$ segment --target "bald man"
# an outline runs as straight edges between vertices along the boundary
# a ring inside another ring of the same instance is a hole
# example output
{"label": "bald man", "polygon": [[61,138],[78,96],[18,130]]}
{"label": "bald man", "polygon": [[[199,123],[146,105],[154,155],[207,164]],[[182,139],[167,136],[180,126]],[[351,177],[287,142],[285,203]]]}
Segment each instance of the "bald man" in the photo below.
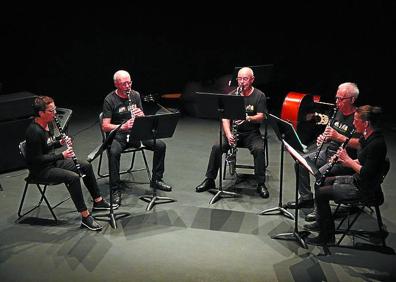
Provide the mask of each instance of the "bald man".
{"label": "bald man", "polygon": [[[236,142],[236,146],[247,147],[254,158],[255,170],[255,175],[257,183],[257,191],[262,198],[269,198],[269,193],[265,183],[265,150],[264,141],[261,136],[260,125],[264,118],[267,111],[266,104],[266,97],[264,93],[252,85],[255,78],[252,68],[244,67],[239,70],[237,78],[238,88],[230,93],[232,95],[240,94],[244,97],[246,116],[244,120],[231,121],[230,119],[222,119],[223,132],[225,136],[223,145],[217,144],[213,145],[208,164],[206,173],[206,177],[202,183],[196,187],[196,192],[202,192],[215,188],[215,180],[217,176],[222,157],[222,153],[226,153]],[[232,124],[236,124],[238,137],[237,140],[232,131]]]}
{"label": "bald man", "polygon": [[[114,74],[113,78],[116,89],[112,91],[105,97],[103,107],[103,119],[102,128],[104,132],[109,132],[122,124],[115,137],[111,145],[109,157],[109,163],[110,185],[112,189],[114,203],[121,204],[121,191],[119,171],[120,169],[120,158],[121,154],[126,148],[133,147],[137,148],[140,147],[140,141],[133,140],[133,136],[131,134],[131,130],[134,124],[134,118],[132,118],[131,111],[135,117],[144,116],[142,104],[139,92],[132,89],[132,80],[130,74],[124,70],[119,70]],[[154,151],[152,170],[152,176],[151,187],[168,192],[172,190],[171,186],[167,184],[162,180],[164,172],[164,165],[166,146],[164,142],[160,140],[156,140],[155,146],[153,140],[145,140],[141,142],[147,149]]]}

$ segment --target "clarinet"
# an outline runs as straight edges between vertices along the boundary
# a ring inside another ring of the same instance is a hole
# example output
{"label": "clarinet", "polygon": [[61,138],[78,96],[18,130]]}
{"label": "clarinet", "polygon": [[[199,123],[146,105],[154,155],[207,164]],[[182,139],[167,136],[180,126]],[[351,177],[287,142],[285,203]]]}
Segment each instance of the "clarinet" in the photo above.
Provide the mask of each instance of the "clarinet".
{"label": "clarinet", "polygon": [[[323,145],[325,142],[325,141],[324,139],[321,143],[315,156],[314,163],[316,166],[317,160],[322,149]],[[333,113],[330,119],[329,119],[327,124],[326,127],[330,124],[330,126],[335,117],[337,112],[337,108],[336,107],[333,109]]]}
{"label": "clarinet", "polygon": [[[127,93],[129,103],[128,108],[131,114],[131,118],[134,120],[135,119],[135,115],[133,113],[133,109],[137,108],[136,107],[136,104],[132,103],[131,96],[131,91],[132,93],[131,89],[128,89],[126,95]],[[129,143],[130,137],[130,133],[128,130],[128,133],[126,137],[126,142]]]}
{"label": "clarinet", "polygon": [[[315,183],[315,186],[318,187],[322,186],[324,182],[325,179],[330,172],[332,168],[338,160],[338,155],[335,155],[324,173],[321,176]],[[340,146],[339,148],[345,149],[345,148],[349,142],[352,137],[353,133],[354,133],[355,129],[352,129],[349,136]]]}
{"label": "clarinet", "polygon": [[[236,170],[236,156],[237,152],[238,132],[238,127],[237,123],[233,120],[231,127],[232,125],[232,134],[234,137],[234,142],[231,146],[226,156],[226,161],[229,167],[229,172],[232,177],[235,174]],[[236,91],[236,96],[240,96],[243,90],[243,86],[238,86],[238,87]]]}
{"label": "clarinet", "polygon": [[[64,140],[66,146],[69,150],[71,148],[73,151],[72,147],[67,144],[66,140],[67,136],[64,131],[57,116],[56,115],[54,119],[56,124],[56,125],[60,133],[62,140]],[[72,158],[73,161],[77,169],[78,173],[80,177],[84,177],[86,176],[82,170],[80,163],[78,161],[76,156],[74,155]]]}

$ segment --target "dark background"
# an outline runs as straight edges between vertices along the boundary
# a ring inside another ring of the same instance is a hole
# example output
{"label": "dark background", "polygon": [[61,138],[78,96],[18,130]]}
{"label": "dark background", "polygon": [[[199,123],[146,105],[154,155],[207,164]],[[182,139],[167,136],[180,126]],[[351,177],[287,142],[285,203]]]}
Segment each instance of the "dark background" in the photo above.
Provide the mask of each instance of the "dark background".
{"label": "dark background", "polygon": [[109,7],[94,7],[62,6],[56,7],[18,6],[1,10],[1,60],[0,81],[2,85],[2,95],[25,90],[38,95],[48,95],[55,98],[59,106],[68,107],[75,105],[101,105],[105,95],[113,89],[112,75],[117,69],[126,69],[132,74],[135,89],[144,94],[182,92],[188,82],[209,83],[224,75],[232,73],[234,66],[271,64],[275,66],[271,83],[261,87],[271,99],[271,109],[277,111],[288,91],[298,91],[322,96],[322,101],[332,102],[338,84],[347,81],[356,81],[361,91],[359,104],[375,104],[383,107],[388,115],[393,109],[392,101],[396,51],[395,34],[396,5],[394,1],[333,1],[318,4],[316,0],[303,3],[291,3],[279,1],[275,4],[262,4],[255,6],[249,2],[229,5],[216,10],[207,3],[191,3],[172,9],[155,4],[145,9],[122,3],[115,2]]}

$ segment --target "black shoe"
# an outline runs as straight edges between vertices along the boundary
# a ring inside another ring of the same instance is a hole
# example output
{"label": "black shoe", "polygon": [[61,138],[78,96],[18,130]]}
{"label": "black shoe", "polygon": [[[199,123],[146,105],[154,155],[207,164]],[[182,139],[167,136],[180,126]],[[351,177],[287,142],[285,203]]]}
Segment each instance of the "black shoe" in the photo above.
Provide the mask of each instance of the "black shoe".
{"label": "black shoe", "polygon": [[[312,208],[314,207],[314,200],[312,199],[305,200],[301,198],[299,198],[297,208]],[[285,206],[285,208],[294,209],[296,208],[296,206],[295,201],[289,201]]]}
{"label": "black shoe", "polygon": [[[92,211],[106,210],[110,210],[110,204],[103,198],[102,197],[102,201],[98,202],[94,202],[93,206]],[[113,203],[113,209],[116,209],[120,206],[117,204]],[[114,203],[114,200],[113,201]]]}
{"label": "black shoe", "polygon": [[317,215],[317,211],[315,208],[313,211],[305,216],[305,221],[310,222],[316,221]]}
{"label": "black shoe", "polygon": [[269,193],[267,187],[266,188],[265,184],[258,184],[257,187],[257,191],[262,198],[267,198],[269,197]]}
{"label": "black shoe", "polygon": [[120,206],[121,204],[121,190],[117,189],[116,190],[112,190],[112,201],[113,205],[116,205]]}
{"label": "black shoe", "polygon": [[304,229],[311,231],[319,232],[320,231],[320,227],[318,223],[316,221],[310,224],[305,224],[303,225]]}
{"label": "black shoe", "polygon": [[168,192],[172,191],[172,187],[161,180],[155,180],[157,181],[152,181],[150,184],[151,187],[154,188],[164,191]]}
{"label": "black shoe", "polygon": [[315,237],[309,238],[309,237],[305,239],[305,241],[307,244],[321,246],[326,246],[335,245],[335,237],[334,235],[326,236],[322,236],[320,235]]}
{"label": "black shoe", "polygon": [[94,231],[98,231],[102,229],[104,227],[95,221],[95,220],[92,216],[92,215],[87,216],[89,217],[82,217],[81,224],[81,228],[88,228],[90,230]]}
{"label": "black shoe", "polygon": [[214,179],[208,178],[206,178],[203,182],[196,187],[196,192],[198,192],[198,193],[206,191],[210,189],[215,189],[216,187]]}

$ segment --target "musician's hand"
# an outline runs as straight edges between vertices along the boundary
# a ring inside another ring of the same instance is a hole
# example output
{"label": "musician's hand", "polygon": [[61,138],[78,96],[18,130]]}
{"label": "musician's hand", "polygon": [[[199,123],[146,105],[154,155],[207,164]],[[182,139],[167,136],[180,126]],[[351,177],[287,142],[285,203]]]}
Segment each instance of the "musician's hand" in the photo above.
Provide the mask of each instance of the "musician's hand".
{"label": "musician's hand", "polygon": [[327,138],[332,140],[339,141],[339,135],[340,135],[335,129],[328,126],[325,131]]}
{"label": "musician's hand", "polygon": [[64,159],[67,159],[72,158],[76,155],[75,154],[72,148],[70,147],[68,148],[64,151],[62,153]]}
{"label": "musician's hand", "polygon": [[140,108],[136,107],[132,110],[132,111],[134,115],[139,117],[144,116],[144,113],[143,112]]}
{"label": "musician's hand", "polygon": [[132,119],[130,119],[122,125],[120,129],[123,131],[127,131],[131,129],[132,128],[134,123],[134,119],[130,118]]}
{"label": "musician's hand", "polygon": [[235,143],[235,138],[231,133],[227,135],[226,136],[226,137],[228,141],[229,145],[231,145]]}
{"label": "musician's hand", "polygon": [[325,143],[327,138],[326,138],[324,134],[325,133],[321,134],[317,137],[316,145],[319,147],[324,143]]}
{"label": "musician's hand", "polygon": [[67,137],[60,139],[60,144],[62,145],[66,145],[70,147],[74,146],[73,145],[72,140],[69,136],[65,136]]}
{"label": "musician's hand", "polygon": [[338,159],[339,161],[342,165],[350,167],[352,162],[354,162],[350,157],[345,149],[341,148],[339,148],[336,154],[338,155]]}

